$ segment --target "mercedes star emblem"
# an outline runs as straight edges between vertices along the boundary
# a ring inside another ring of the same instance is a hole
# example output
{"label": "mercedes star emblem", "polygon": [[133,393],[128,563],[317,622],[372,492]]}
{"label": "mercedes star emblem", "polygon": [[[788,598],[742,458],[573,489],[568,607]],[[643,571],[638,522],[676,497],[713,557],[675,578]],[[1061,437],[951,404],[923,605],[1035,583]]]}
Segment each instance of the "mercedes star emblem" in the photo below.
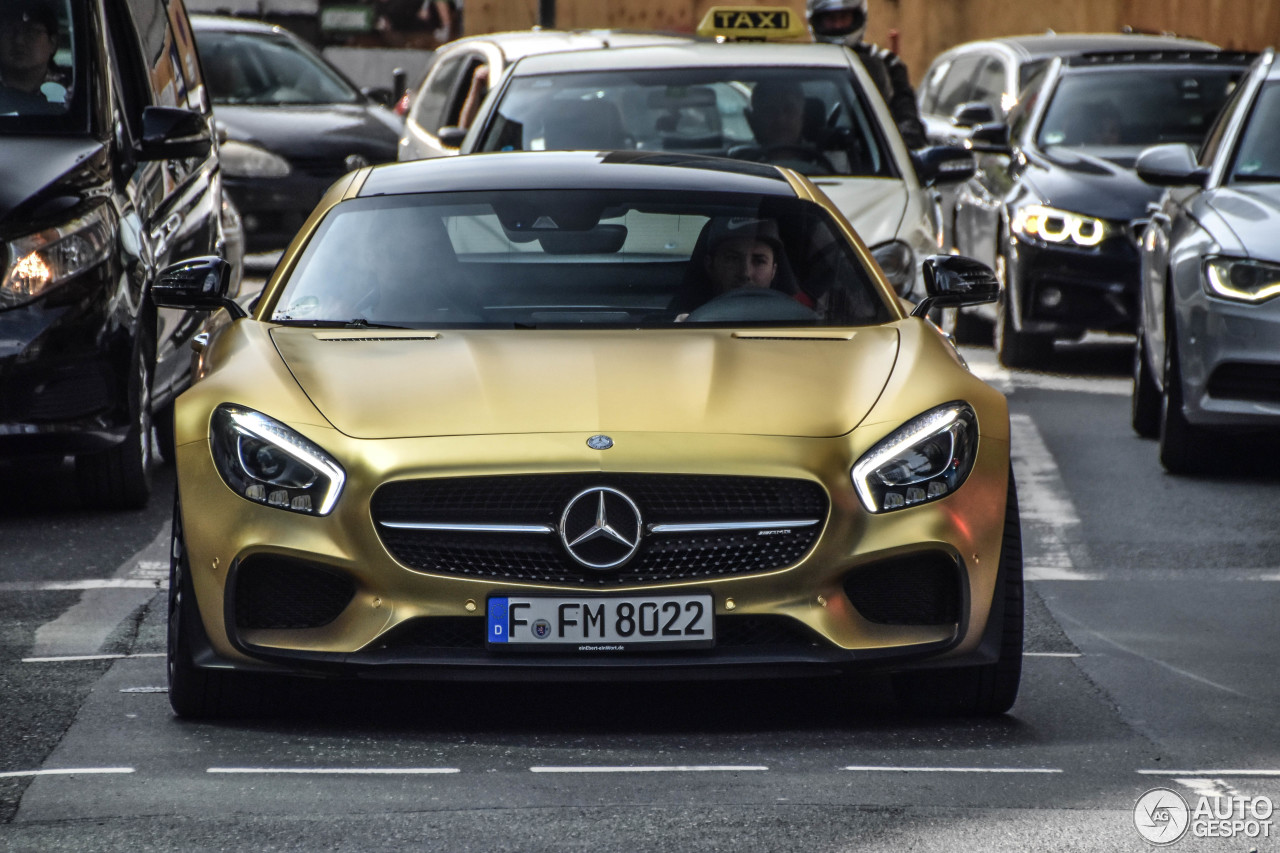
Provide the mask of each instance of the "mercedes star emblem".
{"label": "mercedes star emblem", "polygon": [[627,495],[611,487],[597,486],[582,491],[569,501],[561,518],[559,529],[559,536],[568,554],[578,563],[593,570],[605,570],[615,568],[627,562],[639,548],[642,525],[639,509]]}
{"label": "mercedes star emblem", "polygon": [[614,442],[608,435],[598,434],[590,437],[587,441],[587,445],[591,448],[597,450],[605,450],[611,448]]}

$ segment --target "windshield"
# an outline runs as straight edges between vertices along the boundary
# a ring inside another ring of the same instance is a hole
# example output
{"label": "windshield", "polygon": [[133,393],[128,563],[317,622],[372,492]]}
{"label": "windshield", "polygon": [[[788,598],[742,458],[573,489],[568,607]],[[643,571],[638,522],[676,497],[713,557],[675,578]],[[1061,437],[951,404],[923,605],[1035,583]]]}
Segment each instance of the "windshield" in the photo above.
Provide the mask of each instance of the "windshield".
{"label": "windshield", "polygon": [[321,59],[293,40],[282,36],[226,32],[201,29],[197,34],[206,83],[215,105],[256,104],[281,104],[294,105],[352,103],[362,100],[361,94]]}
{"label": "windshield", "polygon": [[1054,92],[1039,129],[1037,144],[1042,148],[1054,147],[1143,146],[1175,142],[1199,146],[1242,72],[1233,68],[1172,68],[1147,67],[1140,69],[1108,69],[1065,75]]}
{"label": "windshield", "polygon": [[853,86],[851,74],[836,70],[805,68],[725,68],[667,68],[651,70],[561,74],[513,78],[477,146],[481,151],[638,149],[719,155],[784,165],[808,175],[896,176],[873,116]]}
{"label": "windshield", "polygon": [[34,134],[57,133],[82,133],[87,131],[87,89],[85,74],[88,64],[84,57],[89,41],[83,37],[83,8],[77,8],[74,16],[67,0],[3,0],[0,4],[0,132]]}
{"label": "windshield", "polygon": [[316,231],[269,316],[275,321],[317,325],[363,325],[423,328],[454,326],[509,328],[604,326],[626,327],[708,323],[850,326],[887,321],[889,312],[857,254],[822,208],[814,203],[737,194],[646,191],[545,191],[430,194],[355,199],[335,207]]}
{"label": "windshield", "polygon": [[1280,182],[1280,148],[1276,141],[1280,131],[1280,83],[1270,82],[1260,91],[1242,134],[1231,170],[1230,182]]}

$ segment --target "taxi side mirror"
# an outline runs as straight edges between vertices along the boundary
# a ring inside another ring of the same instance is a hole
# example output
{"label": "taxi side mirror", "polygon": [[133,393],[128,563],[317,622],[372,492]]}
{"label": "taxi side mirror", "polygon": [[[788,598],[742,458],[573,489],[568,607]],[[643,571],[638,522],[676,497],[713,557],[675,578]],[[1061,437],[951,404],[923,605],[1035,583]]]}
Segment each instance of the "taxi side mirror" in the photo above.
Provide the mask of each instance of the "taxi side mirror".
{"label": "taxi side mirror", "polygon": [[911,154],[920,182],[926,187],[959,183],[975,176],[977,165],[974,156],[968,149],[955,145],[936,145],[914,151]]}
{"label": "taxi side mirror", "polygon": [[922,270],[926,295],[911,311],[912,317],[925,317],[934,308],[950,308],[995,302],[999,292],[999,283],[993,270],[980,262],[967,257],[956,255],[933,255],[924,260]]}

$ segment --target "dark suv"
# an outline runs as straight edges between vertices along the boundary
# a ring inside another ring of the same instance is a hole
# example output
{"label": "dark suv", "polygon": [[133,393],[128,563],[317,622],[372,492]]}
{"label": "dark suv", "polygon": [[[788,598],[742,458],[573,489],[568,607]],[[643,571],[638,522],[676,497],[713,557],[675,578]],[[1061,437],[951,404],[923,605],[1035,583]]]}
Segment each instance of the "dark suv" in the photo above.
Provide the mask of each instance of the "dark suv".
{"label": "dark suv", "polygon": [[140,508],[149,498],[153,419],[160,428],[162,449],[171,401],[188,382],[192,356],[188,346],[201,321],[187,312],[155,308],[148,295],[155,272],[178,258],[228,252],[212,114],[190,25],[181,0],[5,0],[0,9],[0,275],[0,459],[74,456],[80,493],[87,506]]}

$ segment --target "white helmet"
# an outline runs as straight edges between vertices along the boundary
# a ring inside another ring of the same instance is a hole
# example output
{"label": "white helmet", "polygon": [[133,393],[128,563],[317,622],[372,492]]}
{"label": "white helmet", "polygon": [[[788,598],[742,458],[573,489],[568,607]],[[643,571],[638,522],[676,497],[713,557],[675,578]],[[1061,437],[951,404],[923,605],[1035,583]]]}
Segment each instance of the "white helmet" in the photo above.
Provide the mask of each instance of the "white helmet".
{"label": "white helmet", "polygon": [[867,0],[807,0],[807,16],[815,41],[855,45],[863,39],[867,21]]}

